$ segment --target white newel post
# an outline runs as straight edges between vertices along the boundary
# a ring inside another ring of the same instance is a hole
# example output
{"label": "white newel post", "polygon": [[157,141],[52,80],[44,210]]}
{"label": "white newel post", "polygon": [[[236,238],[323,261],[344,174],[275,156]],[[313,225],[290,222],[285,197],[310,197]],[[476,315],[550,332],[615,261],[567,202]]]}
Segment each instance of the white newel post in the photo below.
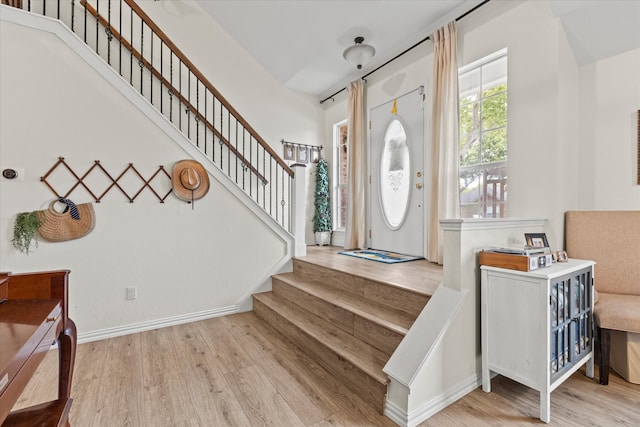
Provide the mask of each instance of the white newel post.
{"label": "white newel post", "polygon": [[293,215],[292,220],[292,231],[295,238],[295,249],[294,256],[301,257],[306,255],[306,173],[306,166],[302,164],[296,164],[291,166],[295,173],[293,181],[292,208]]}

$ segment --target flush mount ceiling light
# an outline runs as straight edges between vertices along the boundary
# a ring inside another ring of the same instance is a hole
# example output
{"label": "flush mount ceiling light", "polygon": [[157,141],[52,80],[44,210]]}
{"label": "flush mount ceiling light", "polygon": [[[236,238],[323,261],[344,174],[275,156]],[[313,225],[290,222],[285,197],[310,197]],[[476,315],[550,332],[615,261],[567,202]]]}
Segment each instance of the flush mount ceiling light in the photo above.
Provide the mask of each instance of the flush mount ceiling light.
{"label": "flush mount ceiling light", "polygon": [[357,69],[361,69],[375,54],[375,49],[371,45],[363,44],[364,40],[364,37],[359,36],[354,39],[355,44],[349,47],[344,51],[343,55],[344,59],[354,65]]}

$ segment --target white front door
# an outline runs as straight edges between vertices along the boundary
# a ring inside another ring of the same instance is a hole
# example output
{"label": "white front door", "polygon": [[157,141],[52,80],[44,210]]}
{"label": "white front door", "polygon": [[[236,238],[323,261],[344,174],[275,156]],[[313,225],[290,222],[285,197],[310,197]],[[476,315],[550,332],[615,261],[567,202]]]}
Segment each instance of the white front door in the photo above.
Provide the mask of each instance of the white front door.
{"label": "white front door", "polygon": [[424,256],[425,237],[424,232],[424,210],[425,190],[423,149],[424,145],[424,132],[423,89],[419,88],[409,93],[370,110],[370,141],[369,160],[370,180],[370,248],[391,251],[409,255]]}

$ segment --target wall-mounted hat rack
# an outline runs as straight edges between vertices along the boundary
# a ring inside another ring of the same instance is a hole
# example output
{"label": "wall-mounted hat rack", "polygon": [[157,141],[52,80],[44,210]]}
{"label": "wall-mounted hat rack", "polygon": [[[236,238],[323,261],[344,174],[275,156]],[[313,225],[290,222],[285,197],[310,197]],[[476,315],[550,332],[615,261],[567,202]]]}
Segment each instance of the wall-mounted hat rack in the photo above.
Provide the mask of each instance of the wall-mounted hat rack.
{"label": "wall-mounted hat rack", "polygon": [[[40,180],[58,197],[68,198],[77,189],[81,187],[85,189],[98,204],[108,192],[113,189],[117,189],[132,203],[145,189],[149,189],[162,204],[172,191],[170,175],[161,164],[153,175],[146,180],[131,162],[115,179],[103,166],[98,159],[94,163],[84,174],[80,175],[74,171],[72,167],[65,161],[64,157],[59,157],[58,160]],[[51,181],[56,179],[52,174],[59,168],[63,168],[68,171],[76,182],[65,192],[60,192],[55,189],[54,185]],[[107,185],[106,189],[97,197],[97,192],[89,188],[89,184],[85,182],[92,175],[101,174],[106,177]],[[132,175],[142,181],[142,185],[138,190],[137,185],[134,191],[125,191],[123,179],[127,179]],[[158,191],[152,186],[152,182],[156,186],[163,186],[164,188]],[[163,197],[161,194],[166,191]],[[164,183],[157,181],[164,181]]]}
{"label": "wall-mounted hat rack", "polygon": [[283,145],[284,154],[283,155],[284,160],[294,161],[298,164],[317,163],[322,156],[323,145],[318,146],[287,141],[283,139],[280,141]]}

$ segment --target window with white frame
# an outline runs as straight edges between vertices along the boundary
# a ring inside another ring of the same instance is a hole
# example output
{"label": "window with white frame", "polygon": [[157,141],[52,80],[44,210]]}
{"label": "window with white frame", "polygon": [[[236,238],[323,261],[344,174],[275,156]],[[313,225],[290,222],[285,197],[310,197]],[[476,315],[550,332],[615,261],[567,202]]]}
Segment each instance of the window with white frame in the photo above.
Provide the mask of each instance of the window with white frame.
{"label": "window with white frame", "polygon": [[334,230],[344,230],[346,226],[347,204],[347,160],[348,156],[347,147],[347,128],[348,130],[347,119],[334,125],[334,173],[333,181],[334,185],[333,192],[333,208]]}
{"label": "window with white frame", "polygon": [[478,61],[461,68],[459,72],[460,108],[460,166],[459,173],[461,214],[461,218],[490,218],[505,217],[507,213],[507,50],[504,49]]}

